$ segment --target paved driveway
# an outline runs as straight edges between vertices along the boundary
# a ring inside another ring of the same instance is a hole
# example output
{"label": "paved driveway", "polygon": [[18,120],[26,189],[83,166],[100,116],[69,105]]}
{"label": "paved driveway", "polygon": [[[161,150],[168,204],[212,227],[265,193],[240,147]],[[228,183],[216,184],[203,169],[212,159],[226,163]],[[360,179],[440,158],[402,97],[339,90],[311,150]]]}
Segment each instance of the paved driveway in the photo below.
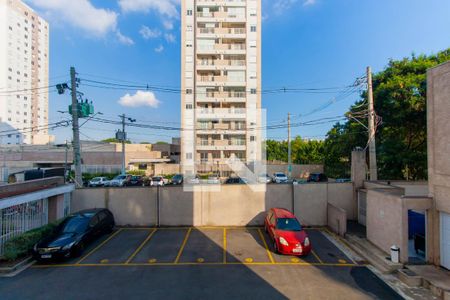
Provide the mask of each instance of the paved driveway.
{"label": "paved driveway", "polygon": [[359,264],[343,253],[333,242],[332,236],[321,229],[307,229],[314,250],[310,255],[301,258],[274,254],[270,240],[260,227],[237,228],[213,227],[181,228],[121,228],[92,245],[80,258],[58,263],[40,263],[14,278],[0,279],[0,293],[2,299],[138,299],[154,297],[158,298],[199,299],[213,298],[222,299],[236,298],[293,299],[315,298],[332,299],[340,298],[351,299],[377,298],[382,299],[395,299],[400,297],[363,265]]}

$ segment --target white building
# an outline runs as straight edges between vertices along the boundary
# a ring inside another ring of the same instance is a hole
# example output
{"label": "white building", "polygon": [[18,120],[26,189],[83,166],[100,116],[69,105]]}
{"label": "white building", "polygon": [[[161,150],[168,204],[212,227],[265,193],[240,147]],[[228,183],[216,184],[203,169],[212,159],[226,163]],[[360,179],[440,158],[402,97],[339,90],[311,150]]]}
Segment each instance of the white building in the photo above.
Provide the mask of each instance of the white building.
{"label": "white building", "polygon": [[229,157],[236,157],[247,163],[261,160],[261,92],[261,0],[182,0],[182,11],[181,78],[182,93],[181,100],[181,114],[182,134],[181,160],[184,172],[203,172],[220,170],[223,175],[227,169],[223,164]]}
{"label": "white building", "polygon": [[49,143],[52,139],[48,134],[48,88],[49,82],[48,78],[49,52],[49,24],[39,16],[29,7],[20,0],[0,0],[0,144],[42,144]]}

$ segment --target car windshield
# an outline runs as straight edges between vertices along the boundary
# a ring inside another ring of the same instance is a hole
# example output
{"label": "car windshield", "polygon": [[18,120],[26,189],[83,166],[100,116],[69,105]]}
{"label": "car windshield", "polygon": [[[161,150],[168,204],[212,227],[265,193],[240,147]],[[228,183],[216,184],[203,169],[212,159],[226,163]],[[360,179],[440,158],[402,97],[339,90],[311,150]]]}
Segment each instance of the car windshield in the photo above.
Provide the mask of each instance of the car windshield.
{"label": "car windshield", "polygon": [[91,180],[94,182],[100,181],[102,179],[98,177],[94,178]]}
{"label": "car windshield", "polygon": [[278,218],[277,221],[276,227],[278,230],[293,231],[300,231],[303,229],[297,220],[298,219],[292,218]]}
{"label": "car windshield", "polygon": [[69,218],[61,224],[61,233],[81,233],[85,231],[87,227],[89,222],[89,218],[80,216],[75,216]]}
{"label": "car windshield", "polygon": [[152,180],[155,181],[159,181],[163,179],[160,177],[153,177]]}
{"label": "car windshield", "polygon": [[120,175],[118,176],[117,176],[113,179],[117,180],[121,180],[126,178],[126,176]]}
{"label": "car windshield", "polygon": [[172,178],[176,180],[182,179],[182,175],[176,175]]}
{"label": "car windshield", "polygon": [[277,177],[285,177],[285,175],[281,173],[278,173],[274,175]]}

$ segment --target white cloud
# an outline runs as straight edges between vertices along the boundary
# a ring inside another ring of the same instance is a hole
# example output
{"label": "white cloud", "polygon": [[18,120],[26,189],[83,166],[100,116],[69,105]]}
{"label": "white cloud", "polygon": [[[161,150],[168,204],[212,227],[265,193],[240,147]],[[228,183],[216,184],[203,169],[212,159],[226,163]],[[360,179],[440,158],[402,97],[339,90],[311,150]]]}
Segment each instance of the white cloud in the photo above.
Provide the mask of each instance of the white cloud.
{"label": "white cloud", "polygon": [[273,9],[276,14],[281,14],[283,13],[298,3],[302,3],[303,6],[309,6],[313,5],[317,3],[317,0],[275,0],[273,3]]}
{"label": "white cloud", "polygon": [[170,33],[166,33],[165,35],[164,33],[164,36],[167,42],[170,43],[174,43],[176,42],[176,38],[175,35],[174,35]]}
{"label": "white cloud", "polygon": [[152,29],[146,26],[142,26],[139,32],[144,39],[148,39],[155,38],[159,37],[162,34],[160,30],[156,29]]}
{"label": "white cloud", "polygon": [[303,6],[307,6],[316,4],[317,1],[315,0],[306,0],[303,2]]}
{"label": "white cloud", "polygon": [[178,19],[179,15],[177,7],[181,0],[119,0],[119,5],[124,12],[140,12],[147,13],[153,10],[158,12],[159,14],[164,15],[170,18],[174,18]]}
{"label": "white cloud", "polygon": [[134,45],[134,41],[131,38],[124,35],[118,30],[117,29],[116,35],[117,37],[119,42],[125,45],[132,46],[130,45]]}
{"label": "white cloud", "polygon": [[121,105],[127,107],[139,107],[146,106],[154,108],[157,108],[161,102],[158,100],[153,92],[145,91],[138,90],[134,95],[127,94],[120,98],[118,102]]}
{"label": "white cloud", "polygon": [[160,53],[164,51],[164,47],[165,46],[161,45],[153,50],[155,50],[155,52]]}
{"label": "white cloud", "polygon": [[114,31],[117,25],[117,13],[107,9],[99,8],[94,7],[89,0],[28,0],[29,3],[45,11],[46,14],[59,20],[70,24],[74,27],[81,29],[91,35],[98,36],[103,36],[109,32]]}
{"label": "white cloud", "polygon": [[168,20],[164,20],[163,23],[164,28],[167,30],[172,30],[174,27],[174,25],[172,21]]}

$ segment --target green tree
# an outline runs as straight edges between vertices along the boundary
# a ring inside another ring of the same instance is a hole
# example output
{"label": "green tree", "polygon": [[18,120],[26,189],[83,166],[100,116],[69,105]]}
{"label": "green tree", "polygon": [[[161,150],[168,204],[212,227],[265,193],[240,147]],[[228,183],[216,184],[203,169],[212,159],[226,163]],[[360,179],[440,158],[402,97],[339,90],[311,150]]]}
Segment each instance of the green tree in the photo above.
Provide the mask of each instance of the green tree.
{"label": "green tree", "polygon": [[[450,59],[450,48],[435,55],[413,55],[409,58],[405,58],[401,60],[390,60],[386,68],[373,76],[373,86],[375,111],[382,121],[377,127],[376,133],[378,168],[379,178],[384,179],[407,179],[414,180],[427,178],[426,107],[426,70]],[[337,124],[328,132],[325,144],[325,151],[326,155],[325,164],[327,175],[334,177],[348,177],[350,168],[350,157],[352,149],[356,147],[367,147],[367,133],[365,128],[355,120],[351,119],[342,124]],[[349,111],[351,115],[358,117],[363,124],[367,125],[367,106],[364,100],[360,100],[351,107]],[[361,98],[366,100],[366,93],[362,93]]]}
{"label": "green tree", "polygon": [[[121,141],[115,138],[106,138],[108,139],[101,140],[101,142],[108,143],[121,143]],[[125,143],[127,144],[131,144],[131,141],[130,140],[126,140]]]}

